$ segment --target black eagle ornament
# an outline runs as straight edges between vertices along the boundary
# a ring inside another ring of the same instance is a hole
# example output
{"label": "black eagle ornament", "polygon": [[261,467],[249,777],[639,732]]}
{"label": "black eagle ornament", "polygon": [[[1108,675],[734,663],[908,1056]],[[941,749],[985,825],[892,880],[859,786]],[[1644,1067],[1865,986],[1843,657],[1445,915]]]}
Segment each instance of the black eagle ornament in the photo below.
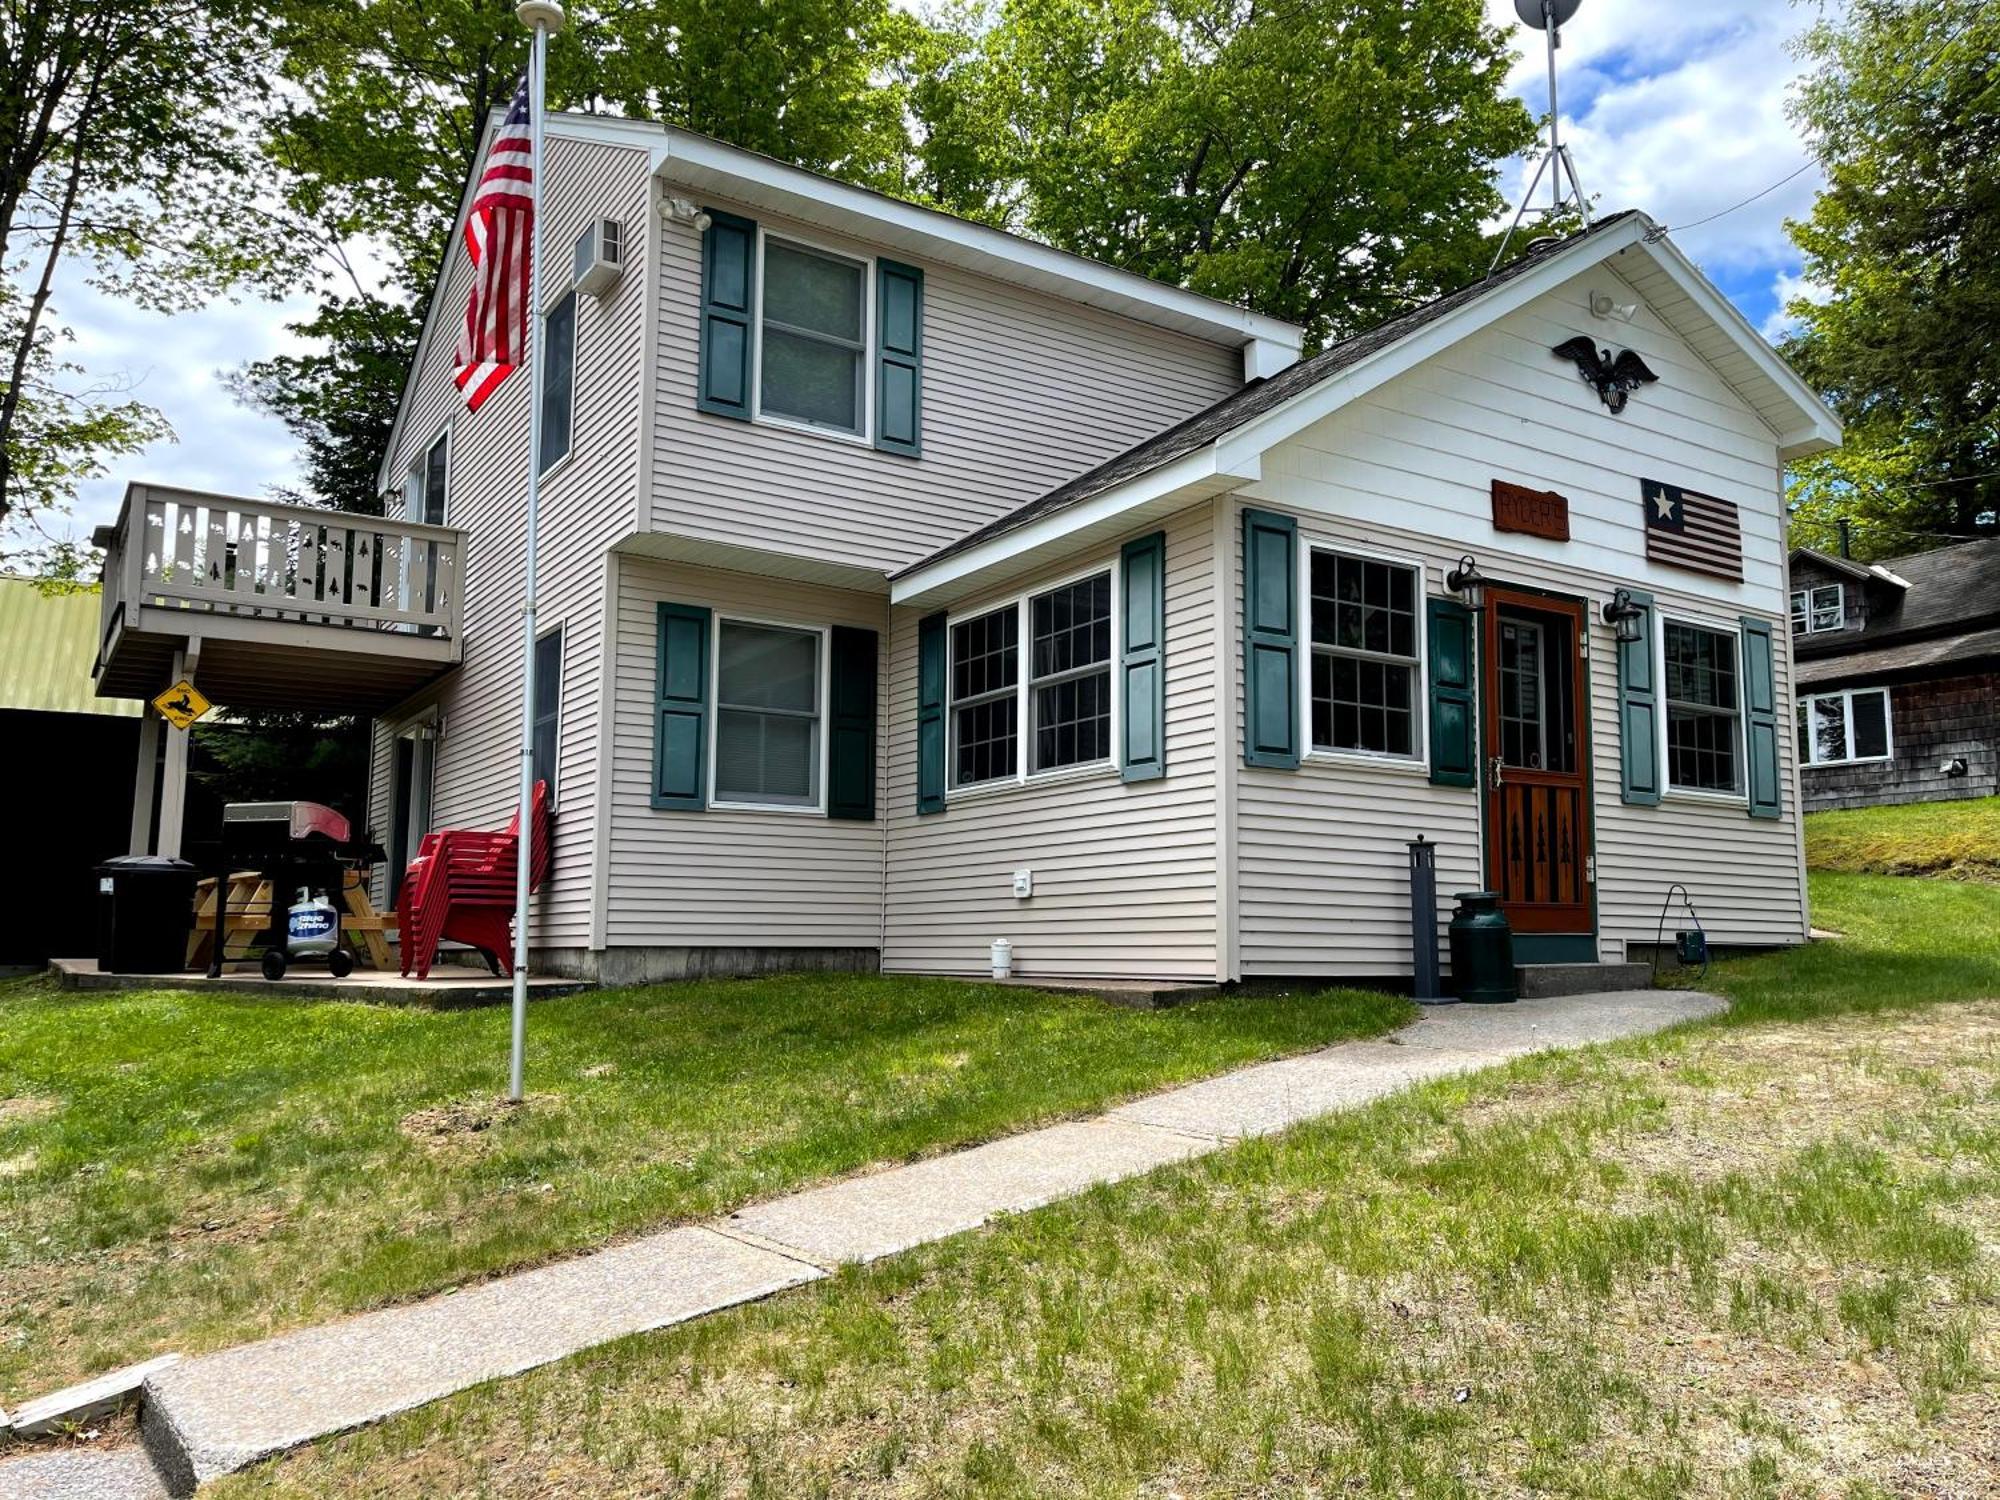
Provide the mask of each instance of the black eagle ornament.
{"label": "black eagle ornament", "polygon": [[1577,336],[1552,347],[1552,354],[1575,363],[1582,379],[1593,386],[1611,412],[1616,415],[1624,410],[1630,393],[1642,384],[1655,382],[1658,378],[1635,351],[1628,349],[1620,352],[1613,358],[1608,348],[1600,350],[1589,337]]}

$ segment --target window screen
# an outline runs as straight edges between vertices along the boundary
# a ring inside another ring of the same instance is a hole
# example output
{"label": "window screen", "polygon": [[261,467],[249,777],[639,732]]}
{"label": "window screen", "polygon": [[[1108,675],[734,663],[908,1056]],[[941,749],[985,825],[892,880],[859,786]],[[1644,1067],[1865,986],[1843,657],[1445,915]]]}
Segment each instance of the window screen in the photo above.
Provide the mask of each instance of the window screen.
{"label": "window screen", "polygon": [[1418,582],[1416,568],[1316,549],[1311,557],[1312,727],[1314,747],[1401,756],[1416,755],[1417,639]]}
{"label": "window screen", "polygon": [[820,636],[817,632],[724,620],[720,625],[717,661],[715,792],[716,801],[787,806],[816,806],[819,800]]}
{"label": "window screen", "polygon": [[761,407],[764,412],[843,431],[861,433],[864,422],[865,291],[864,270],[861,264],[774,240],[765,241],[761,363]]}

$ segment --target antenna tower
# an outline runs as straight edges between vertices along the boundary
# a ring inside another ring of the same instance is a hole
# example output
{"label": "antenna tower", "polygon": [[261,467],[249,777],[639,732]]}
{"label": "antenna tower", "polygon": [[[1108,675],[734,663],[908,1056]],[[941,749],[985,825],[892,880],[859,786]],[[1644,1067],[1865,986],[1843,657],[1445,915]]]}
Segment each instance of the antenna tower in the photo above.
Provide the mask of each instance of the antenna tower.
{"label": "antenna tower", "polygon": [[1538,152],[1536,168],[1489,270],[1489,276],[1498,267],[1531,204],[1545,173],[1549,178],[1551,190],[1550,217],[1559,216],[1566,204],[1573,201],[1586,226],[1590,223],[1589,206],[1568,149],[1560,140],[1556,53],[1560,45],[1560,27],[1576,15],[1582,0],[1513,0],[1517,14],[1524,24],[1547,34],[1549,104],[1549,136],[1546,150]]}

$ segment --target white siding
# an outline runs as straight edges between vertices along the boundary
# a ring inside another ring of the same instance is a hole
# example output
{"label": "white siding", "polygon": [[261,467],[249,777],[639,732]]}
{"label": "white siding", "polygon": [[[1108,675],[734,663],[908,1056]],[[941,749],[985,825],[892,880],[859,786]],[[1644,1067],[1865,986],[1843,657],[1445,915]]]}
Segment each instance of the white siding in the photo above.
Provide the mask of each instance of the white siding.
{"label": "white siding", "polygon": [[[690,225],[670,222],[662,229],[652,526],[684,536],[809,556],[889,572],[1218,400],[1241,385],[1242,352],[943,266],[925,265],[922,458],[899,457],[839,438],[702,414],[695,408],[700,294],[700,239]],[[857,257],[870,247],[765,217],[762,227]]]}
{"label": "white siding", "polygon": [[[1621,582],[1653,591],[1661,608],[1731,625],[1744,613],[1773,621],[1780,705],[1789,705],[1790,653],[1775,439],[1757,416],[1646,309],[1630,327],[1592,320],[1584,300],[1590,285],[1612,279],[1600,269],[1519,311],[1264,454],[1262,481],[1242,492],[1247,503],[1301,514],[1301,539],[1367,545],[1423,560],[1430,593],[1443,593],[1443,573],[1468,550],[1489,578],[1583,595],[1591,618],[1591,727],[1601,956],[1619,958],[1623,942],[1650,942],[1667,886],[1686,882],[1716,943],[1801,942],[1806,929],[1791,719],[1779,714],[1784,817],[1752,820],[1744,808],[1672,798],[1657,807],[1626,807],[1620,800],[1615,653],[1597,610]],[[1422,775],[1332,761],[1289,772],[1239,768],[1237,864],[1240,964],[1243,975],[1408,973],[1407,841],[1422,833],[1437,843],[1440,896],[1481,884],[1478,798],[1472,790],[1432,787]],[[1663,479],[1734,500],[1742,515],[1746,581],[1740,585],[1646,562],[1639,478]],[[1640,352],[1662,379],[1635,394],[1623,416],[1612,416],[1548,347],[1581,330]],[[1489,486],[1494,477],[1561,492],[1569,498],[1573,541],[1561,544],[1493,530]],[[1240,597],[1228,646],[1239,716],[1229,753],[1240,756]]]}
{"label": "white siding", "polygon": [[[635,526],[640,408],[637,391],[646,279],[647,154],[551,136],[545,217],[548,264],[567,273],[568,249],[591,216],[619,217],[628,229],[628,270],[604,298],[580,296],[577,313],[575,402],[572,454],[542,480],[538,626],[565,629],[554,876],[536,903],[533,940],[537,946],[579,947],[588,941],[594,838],[599,661],[607,549]],[[520,610],[528,393],[525,371],[508,379],[474,414],[466,411],[451,378],[455,341],[448,326],[435,329],[413,389],[391,473],[399,476],[448,424],[452,436],[447,521],[467,530],[464,664],[436,697],[445,716],[434,785],[433,826],[501,828],[512,814],[517,795],[521,670]],[[371,822],[384,837],[390,824],[385,737],[378,734]],[[456,247],[438,307],[462,309],[469,289],[469,267]]]}
{"label": "white siding", "polygon": [[645,558],[620,556],[615,687],[618,702],[611,782],[609,947],[878,948],[880,940],[884,824],[880,820],[885,735],[878,731],[878,821],[866,823],[784,811],[666,811],[651,806],[657,661],[657,605],[668,602],[707,607],[721,614],[815,626],[853,625],[885,632],[886,600],[854,591],[797,584]]}
{"label": "white siding", "polygon": [[[884,967],[891,970],[969,974],[985,971],[992,939],[1009,938],[1022,977],[1213,979],[1216,973],[1217,910],[1213,546],[1213,507],[1205,503],[1171,518],[1166,529],[1166,776],[1127,785],[1113,769],[1040,784],[952,795],[945,813],[920,817],[915,812],[916,635],[920,611],[898,609],[890,678],[889,879]],[[1067,577],[1118,557],[1118,542],[1071,559],[1052,576]],[[1033,896],[1023,901],[1012,896],[1012,872],[1023,866],[1033,871]],[[984,600],[954,613],[975,614]]]}

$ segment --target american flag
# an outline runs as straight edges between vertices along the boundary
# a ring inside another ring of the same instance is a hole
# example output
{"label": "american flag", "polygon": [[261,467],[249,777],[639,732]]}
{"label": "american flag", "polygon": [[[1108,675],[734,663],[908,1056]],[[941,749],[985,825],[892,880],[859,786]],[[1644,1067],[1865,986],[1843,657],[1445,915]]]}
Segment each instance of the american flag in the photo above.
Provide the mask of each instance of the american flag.
{"label": "american flag", "polygon": [[1645,509],[1647,559],[1738,581],[1742,578],[1742,541],[1737,508],[1733,503],[1656,480],[1641,480],[1642,499]]}
{"label": "american flag", "polygon": [[525,358],[533,213],[532,187],[533,169],[528,76],[524,73],[512,102],[489,147],[463,232],[466,251],[473,268],[473,282],[456,357],[455,380],[471,410],[476,410]]}

